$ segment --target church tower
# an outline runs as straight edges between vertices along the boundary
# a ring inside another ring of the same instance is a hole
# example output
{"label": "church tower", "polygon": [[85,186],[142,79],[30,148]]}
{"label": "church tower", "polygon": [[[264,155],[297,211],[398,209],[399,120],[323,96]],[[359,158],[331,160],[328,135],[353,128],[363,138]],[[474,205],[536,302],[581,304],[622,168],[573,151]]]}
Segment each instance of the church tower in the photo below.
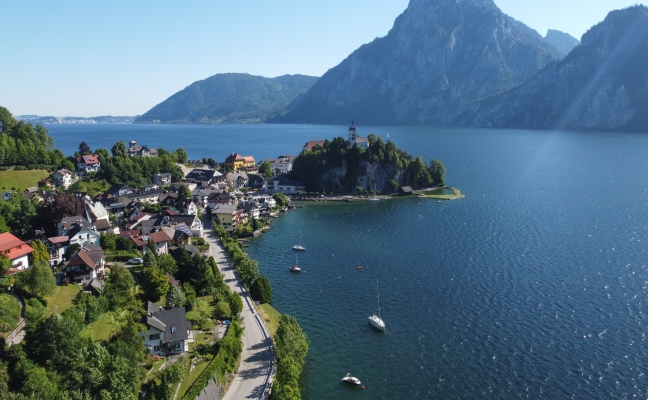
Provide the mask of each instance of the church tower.
{"label": "church tower", "polygon": [[348,139],[350,146],[353,146],[356,142],[357,135],[355,126],[354,125],[353,120],[350,127],[349,126],[348,135]]}

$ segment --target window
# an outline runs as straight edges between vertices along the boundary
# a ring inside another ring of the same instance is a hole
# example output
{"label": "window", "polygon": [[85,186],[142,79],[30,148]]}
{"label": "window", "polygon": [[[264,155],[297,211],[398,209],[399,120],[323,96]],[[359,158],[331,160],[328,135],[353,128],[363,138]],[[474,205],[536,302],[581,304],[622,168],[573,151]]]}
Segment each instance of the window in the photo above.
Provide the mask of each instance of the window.
{"label": "window", "polygon": [[153,347],[154,352],[158,352],[160,351],[160,347],[161,346],[157,345]]}
{"label": "window", "polygon": [[152,334],[149,336],[149,340],[159,340],[160,338],[160,334],[158,333],[156,334]]}
{"label": "window", "polygon": [[176,326],[172,326],[171,329],[171,333],[176,333],[177,331],[177,330]]}

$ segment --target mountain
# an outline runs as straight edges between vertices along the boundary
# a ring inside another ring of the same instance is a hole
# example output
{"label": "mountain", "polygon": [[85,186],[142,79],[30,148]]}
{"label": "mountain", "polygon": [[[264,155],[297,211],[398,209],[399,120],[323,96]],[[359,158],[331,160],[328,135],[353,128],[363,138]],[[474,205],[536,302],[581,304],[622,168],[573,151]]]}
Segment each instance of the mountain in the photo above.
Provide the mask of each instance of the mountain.
{"label": "mountain", "polygon": [[645,131],[648,123],[648,76],[648,8],[644,6],[635,6],[609,13],[604,21],[590,29],[583,37],[581,43],[564,59],[548,66],[528,81],[507,92],[475,102],[454,121],[457,125],[551,129]]}
{"label": "mountain", "polygon": [[410,0],[408,7],[396,20],[388,35],[360,47],[341,63],[322,76],[309,91],[292,104],[284,115],[274,118],[272,122],[311,123],[345,123],[351,120],[361,121],[365,124],[424,124],[445,125],[465,105],[477,99],[506,90],[526,80],[543,67],[563,56],[536,32],[501,12],[491,0]]}
{"label": "mountain", "polygon": [[544,39],[544,41],[552,45],[558,50],[566,55],[570,53],[580,42],[572,36],[566,33],[556,30],[549,29]]}
{"label": "mountain", "polygon": [[113,123],[132,123],[138,116],[107,116],[85,117],[77,117],[71,116],[59,117],[49,116],[27,115],[16,116],[16,119],[28,123],[37,124],[90,124]]}
{"label": "mountain", "polygon": [[238,73],[228,73],[215,75],[203,80],[195,82],[184,89],[176,93],[135,120],[136,123],[223,123],[256,122],[263,121],[271,115],[284,108],[313,85],[317,78],[303,75],[286,75],[274,78],[268,78]]}

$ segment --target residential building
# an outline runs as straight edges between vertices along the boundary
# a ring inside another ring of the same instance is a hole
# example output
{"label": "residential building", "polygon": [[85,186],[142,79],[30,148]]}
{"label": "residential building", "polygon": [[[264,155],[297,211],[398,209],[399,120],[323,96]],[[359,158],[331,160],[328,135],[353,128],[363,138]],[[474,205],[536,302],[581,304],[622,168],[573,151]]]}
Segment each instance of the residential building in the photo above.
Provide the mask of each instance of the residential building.
{"label": "residential building", "polygon": [[147,248],[149,239],[152,240],[155,245],[158,254],[168,254],[169,247],[172,243],[172,238],[168,236],[165,232],[160,230],[161,231],[157,231],[151,232],[146,235],[139,235],[130,237],[135,244],[139,251],[143,254],[147,252],[149,248]]}
{"label": "residential building", "polygon": [[315,146],[317,146],[324,147],[325,141],[326,140],[310,140],[312,141],[307,141],[303,148],[303,150],[312,151]]}
{"label": "residential building", "polygon": [[242,156],[236,153],[232,153],[231,155],[226,158],[225,163],[226,168],[235,171],[241,170],[242,169],[248,172],[256,171],[257,169],[255,160],[253,156]]}
{"label": "residential building", "polygon": [[283,193],[287,195],[293,195],[305,191],[304,184],[298,181],[292,180],[287,177],[288,176],[283,175],[271,179],[267,181],[267,190],[272,193],[278,192]]}
{"label": "residential building", "polygon": [[88,173],[95,172],[99,171],[100,167],[100,163],[99,159],[97,155],[85,155],[80,158],[77,158],[77,170],[83,173]]}
{"label": "residential building", "polygon": [[79,282],[85,285],[97,278],[103,278],[104,272],[104,255],[103,250],[99,246],[91,244],[87,244],[76,252],[71,258],[69,262],[65,263],[65,272],[66,276],[70,282]]}
{"label": "residential building", "polygon": [[216,216],[220,225],[224,227],[226,231],[231,232],[235,230],[238,225],[247,223],[247,214],[243,210],[239,209],[237,205],[222,204],[218,204],[212,211],[212,216]]}
{"label": "residential building", "polygon": [[157,156],[158,152],[156,148],[150,148],[144,145],[145,146],[138,145],[136,141],[132,140],[129,144],[128,153],[129,156],[136,156],[153,157]]}
{"label": "residential building", "polygon": [[153,175],[153,183],[163,186],[165,185],[169,185],[171,183],[172,177],[171,173],[158,173]]}
{"label": "residential building", "polygon": [[12,268],[6,273],[15,273],[29,268],[29,264],[28,255],[33,252],[33,248],[9,232],[4,233],[0,233],[0,253],[8,258],[12,264]]}
{"label": "residential building", "polygon": [[[264,163],[269,163],[271,167],[274,174],[277,175],[289,173],[292,170],[294,161],[296,157],[292,155],[286,156],[281,155],[277,158],[271,159],[265,159],[259,162],[258,166]],[[321,147],[324,141],[314,141],[317,142],[322,142]]]}
{"label": "residential building", "polygon": [[226,175],[226,181],[230,187],[237,189],[247,186],[249,179],[247,174],[243,171],[237,171],[233,172],[228,172]]}
{"label": "residential building", "polygon": [[144,337],[144,344],[147,351],[154,355],[161,355],[180,354],[189,350],[189,344],[194,341],[193,334],[191,330],[191,324],[187,321],[185,307],[167,310],[153,302],[148,301],[145,303],[146,313],[142,319],[142,323],[146,326],[147,330],[139,334]]}
{"label": "residential building", "polygon": [[66,169],[60,169],[52,174],[52,181],[58,186],[64,187],[66,190],[72,183],[74,176],[72,172]]}
{"label": "residential building", "polygon": [[206,187],[213,183],[215,183],[222,177],[221,173],[215,170],[211,169],[204,169],[196,168],[189,172],[185,177],[185,182],[200,184],[201,187]]}

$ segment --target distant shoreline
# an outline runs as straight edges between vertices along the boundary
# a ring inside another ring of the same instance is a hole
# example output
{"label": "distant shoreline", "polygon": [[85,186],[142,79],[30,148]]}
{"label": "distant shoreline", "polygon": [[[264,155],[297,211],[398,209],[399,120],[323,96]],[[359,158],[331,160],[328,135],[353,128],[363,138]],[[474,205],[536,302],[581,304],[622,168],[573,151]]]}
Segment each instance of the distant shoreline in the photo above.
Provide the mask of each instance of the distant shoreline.
{"label": "distant shoreline", "polygon": [[[387,200],[395,198],[405,198],[412,197],[433,199],[446,201],[451,200],[461,199],[466,197],[456,188],[447,186],[439,187],[438,186],[414,191],[411,195],[404,195],[396,193],[370,196],[339,195],[308,198],[303,198],[291,199],[291,202],[345,202],[366,201]],[[454,194],[427,194],[430,192],[446,190],[451,190]]]}

